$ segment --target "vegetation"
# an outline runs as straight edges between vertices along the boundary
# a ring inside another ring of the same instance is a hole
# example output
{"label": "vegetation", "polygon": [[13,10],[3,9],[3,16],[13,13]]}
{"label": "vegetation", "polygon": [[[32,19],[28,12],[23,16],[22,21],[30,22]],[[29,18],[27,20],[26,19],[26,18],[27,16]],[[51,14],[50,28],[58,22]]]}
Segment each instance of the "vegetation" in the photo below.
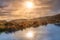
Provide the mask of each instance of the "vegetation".
{"label": "vegetation", "polygon": [[37,27],[41,25],[44,25],[56,23],[60,23],[60,14],[52,16],[50,16],[37,18],[31,19],[19,19],[13,20],[8,22],[4,20],[0,20],[0,32],[11,32],[15,31],[22,30],[26,28],[33,27]]}

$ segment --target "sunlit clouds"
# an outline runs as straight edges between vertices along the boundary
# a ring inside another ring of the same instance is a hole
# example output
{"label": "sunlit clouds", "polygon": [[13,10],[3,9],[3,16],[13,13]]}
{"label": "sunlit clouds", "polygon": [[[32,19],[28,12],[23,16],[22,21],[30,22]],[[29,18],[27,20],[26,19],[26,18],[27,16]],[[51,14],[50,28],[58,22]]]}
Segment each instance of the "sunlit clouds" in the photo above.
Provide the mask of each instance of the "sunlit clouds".
{"label": "sunlit clouds", "polygon": [[[0,19],[2,20],[6,20],[19,19],[29,19],[33,18],[42,17],[48,15],[54,14],[58,12],[59,14],[58,6],[58,1],[56,0],[55,1],[49,0],[8,0],[10,1],[4,0],[0,0]],[[57,8],[58,11],[57,12],[55,8]],[[54,11],[53,9],[54,7]],[[57,7],[56,5],[57,4]],[[57,2],[57,3],[56,3],[56,2]]]}
{"label": "sunlit clouds", "polygon": [[29,1],[26,1],[24,4],[24,5],[27,9],[31,9],[34,8],[34,3]]}

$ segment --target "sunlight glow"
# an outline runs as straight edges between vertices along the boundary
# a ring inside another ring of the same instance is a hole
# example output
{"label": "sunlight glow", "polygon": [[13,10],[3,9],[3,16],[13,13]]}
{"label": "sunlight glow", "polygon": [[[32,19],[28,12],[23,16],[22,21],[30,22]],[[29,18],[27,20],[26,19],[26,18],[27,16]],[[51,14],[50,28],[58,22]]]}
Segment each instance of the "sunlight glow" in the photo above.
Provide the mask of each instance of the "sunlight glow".
{"label": "sunlight glow", "polygon": [[26,33],[26,37],[29,38],[33,38],[34,37],[34,33],[31,31],[30,31]]}
{"label": "sunlight glow", "polygon": [[33,2],[27,1],[25,3],[25,7],[29,9],[33,8],[34,4]]}

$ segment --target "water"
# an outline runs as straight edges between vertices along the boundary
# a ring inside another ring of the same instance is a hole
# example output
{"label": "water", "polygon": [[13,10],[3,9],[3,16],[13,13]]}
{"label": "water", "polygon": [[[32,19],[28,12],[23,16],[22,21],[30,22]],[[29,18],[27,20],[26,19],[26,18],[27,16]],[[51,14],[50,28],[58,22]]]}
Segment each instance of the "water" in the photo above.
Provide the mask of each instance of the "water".
{"label": "water", "polygon": [[[53,24],[49,24],[46,26],[40,26],[36,28],[30,28],[24,29],[22,32],[21,30],[14,33],[8,33],[10,34],[2,33],[0,35],[0,40],[60,40],[60,27]],[[28,34],[28,36],[25,35]],[[30,32],[30,33],[29,34],[29,32]],[[31,38],[31,36],[32,36],[32,37]]]}

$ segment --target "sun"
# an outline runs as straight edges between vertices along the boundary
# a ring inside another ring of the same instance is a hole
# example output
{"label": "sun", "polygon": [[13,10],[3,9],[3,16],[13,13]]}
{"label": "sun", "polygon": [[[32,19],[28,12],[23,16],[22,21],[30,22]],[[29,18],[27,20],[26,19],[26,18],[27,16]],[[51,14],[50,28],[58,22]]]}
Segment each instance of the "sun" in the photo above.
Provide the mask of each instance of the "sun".
{"label": "sun", "polygon": [[34,3],[29,1],[27,1],[24,3],[26,8],[30,9],[34,7]]}

